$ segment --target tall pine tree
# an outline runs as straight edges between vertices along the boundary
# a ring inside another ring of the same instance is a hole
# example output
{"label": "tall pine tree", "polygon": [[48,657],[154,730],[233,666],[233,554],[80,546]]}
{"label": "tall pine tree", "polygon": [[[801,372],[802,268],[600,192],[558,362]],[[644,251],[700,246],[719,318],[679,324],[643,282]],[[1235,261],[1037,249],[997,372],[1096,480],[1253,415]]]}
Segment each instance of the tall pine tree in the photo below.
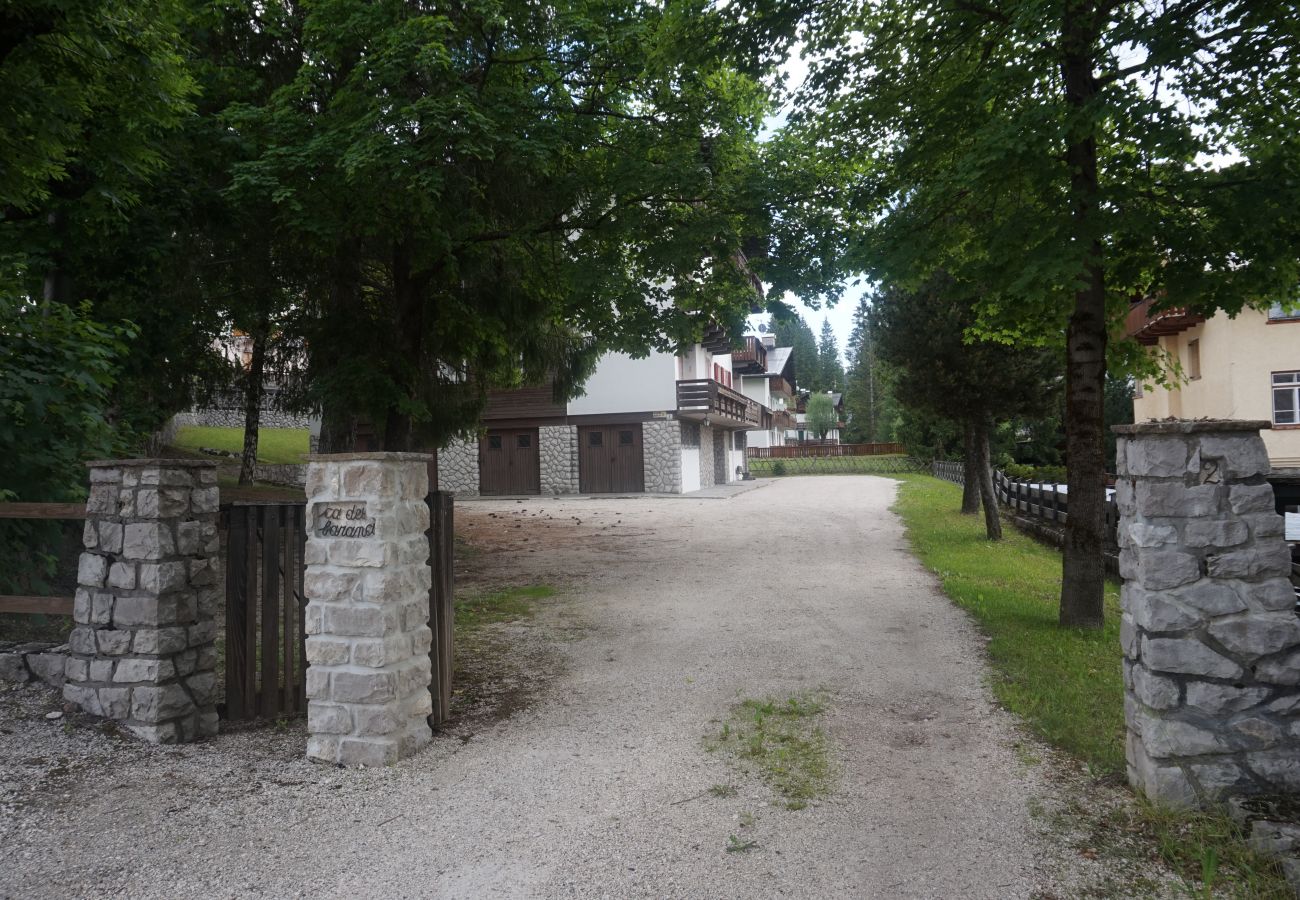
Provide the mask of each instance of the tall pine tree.
{"label": "tall pine tree", "polygon": [[844,369],[841,361],[836,337],[828,319],[824,318],[818,345],[819,391],[843,391],[845,379]]}
{"label": "tall pine tree", "polygon": [[893,439],[888,425],[891,403],[886,380],[881,377],[881,367],[870,317],[870,304],[864,295],[859,300],[854,312],[854,324],[846,350],[848,364],[845,380],[844,404],[847,421],[845,440],[854,443],[869,443]]}
{"label": "tall pine tree", "polygon": [[775,339],[778,346],[788,346],[794,348],[792,352],[797,389],[808,391],[823,391],[817,342],[812,330],[798,313],[793,312],[787,317],[775,317],[773,322]]}

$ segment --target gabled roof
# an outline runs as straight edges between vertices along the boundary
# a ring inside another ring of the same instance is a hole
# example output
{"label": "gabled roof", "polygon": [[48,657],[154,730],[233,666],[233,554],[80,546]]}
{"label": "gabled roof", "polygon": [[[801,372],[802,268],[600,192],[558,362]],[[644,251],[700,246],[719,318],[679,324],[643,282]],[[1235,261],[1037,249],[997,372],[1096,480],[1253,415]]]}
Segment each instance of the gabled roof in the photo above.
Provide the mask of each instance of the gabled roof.
{"label": "gabled roof", "polygon": [[767,358],[767,374],[772,374],[777,375],[782,374],[784,368],[792,352],[793,347],[776,347],[768,349]]}

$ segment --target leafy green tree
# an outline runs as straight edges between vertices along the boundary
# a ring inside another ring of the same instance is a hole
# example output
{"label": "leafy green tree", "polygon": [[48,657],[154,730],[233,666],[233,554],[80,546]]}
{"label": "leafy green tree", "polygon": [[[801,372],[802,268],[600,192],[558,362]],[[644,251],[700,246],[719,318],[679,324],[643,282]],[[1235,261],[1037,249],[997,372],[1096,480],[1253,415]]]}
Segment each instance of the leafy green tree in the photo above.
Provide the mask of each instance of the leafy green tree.
{"label": "leafy green tree", "polygon": [[545,376],[571,392],[606,348],[636,353],[688,343],[713,317],[735,328],[754,299],[750,275],[735,263],[744,238],[765,232],[763,207],[753,197],[758,158],[755,136],[767,105],[758,81],[732,68],[719,50],[721,19],[701,0],[661,8],[623,0],[577,0],[541,6],[519,0],[477,0],[454,9],[344,0],[322,0],[302,9],[302,62],[290,83],[230,120],[237,134],[265,149],[237,167],[232,190],[238,196],[275,198],[274,226],[313,265],[303,291],[313,390],[329,420],[360,412],[382,425],[384,446],[396,450],[435,443],[475,425],[487,389]]}
{"label": "leafy green tree", "polygon": [[842,391],[844,386],[844,369],[840,358],[837,340],[828,319],[824,319],[818,344],[818,364],[820,375],[820,388],[829,391]]}
{"label": "leafy green tree", "polygon": [[1119,364],[1136,364],[1140,348],[1108,338],[1132,298],[1151,296],[1204,313],[1262,305],[1287,294],[1300,279],[1300,182],[1295,110],[1300,107],[1300,35],[1294,5],[1286,0],[1173,0],[1159,4],[1102,0],[1010,0],[994,4],[961,0],[861,0],[847,4],[785,4],[752,0],[728,8],[742,35],[771,46],[796,38],[804,42],[811,73],[794,102],[794,132],[782,146],[816,160],[840,227],[853,233],[808,242],[819,259],[841,247],[844,266],[911,292],[940,269],[976,288],[980,310],[971,332],[1019,343],[1060,343],[1066,350],[1066,432],[1071,512],[1067,526],[1060,620],[1066,626],[1099,627],[1102,622],[1104,514],[1104,379],[1108,353]]}
{"label": "leafy green tree", "polygon": [[133,203],[143,175],[160,168],[163,162],[159,151],[160,135],[179,124],[192,88],[180,49],[180,26],[186,6],[176,0],[12,0],[0,8],[0,190],[0,213],[8,223],[17,220],[47,224],[47,217],[74,214],[103,220]]}
{"label": "leafy green tree", "polygon": [[967,488],[963,500],[963,512],[977,512],[975,487],[985,512],[986,532],[990,539],[1000,539],[1001,529],[991,475],[991,432],[996,425],[1019,416],[1036,416],[1052,410],[1059,395],[1060,365],[1058,354],[1050,350],[968,339],[968,332],[977,318],[977,301],[971,289],[940,273],[918,292],[883,291],[869,312],[880,355],[895,371],[895,396],[904,407],[926,414],[942,416],[958,424],[963,432]]}
{"label": "leafy green tree", "polygon": [[0,304],[24,305],[33,301],[74,306],[90,300],[96,322],[134,321],[135,334],[120,362],[105,416],[122,437],[148,433],[189,400],[196,371],[216,375],[208,348],[218,329],[217,315],[201,310],[187,284],[196,272],[211,270],[191,235],[191,222],[211,212],[196,206],[194,184],[203,182],[192,151],[220,146],[225,136],[211,128],[203,141],[186,141],[203,110],[196,106],[191,36],[194,5],[176,1],[104,2],[23,0],[0,11],[0,179]]}
{"label": "leafy green tree", "polygon": [[808,428],[820,440],[825,440],[828,433],[836,428],[838,423],[836,410],[830,395],[825,393],[815,393],[809,397],[806,406],[806,424]]}
{"label": "leafy green tree", "polygon": [[[120,448],[106,415],[120,360],[134,332],[130,325],[106,326],[92,320],[88,306],[0,304],[0,436],[0,499],[39,502],[73,501],[85,496],[85,461],[97,457],[110,457]],[[50,552],[60,531],[50,523],[6,519],[0,523],[0,588],[6,593],[43,593],[55,559]]]}

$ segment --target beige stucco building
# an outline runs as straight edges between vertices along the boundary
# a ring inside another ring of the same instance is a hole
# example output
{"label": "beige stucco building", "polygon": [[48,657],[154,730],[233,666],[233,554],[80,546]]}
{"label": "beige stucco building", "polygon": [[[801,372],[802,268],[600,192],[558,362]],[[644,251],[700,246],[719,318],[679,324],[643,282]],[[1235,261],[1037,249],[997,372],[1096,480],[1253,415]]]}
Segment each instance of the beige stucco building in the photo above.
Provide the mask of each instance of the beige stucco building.
{"label": "beige stucco building", "polygon": [[1169,417],[1188,418],[1226,418],[1270,421],[1273,428],[1262,434],[1274,468],[1300,468],[1300,310],[1283,311],[1280,305],[1267,312],[1247,309],[1232,318],[1221,312],[1208,320],[1179,308],[1150,312],[1151,300],[1135,305],[1129,315],[1127,333],[1148,346],[1158,347],[1180,362],[1186,380],[1172,390],[1147,384],[1138,390],[1134,403],[1136,422]]}

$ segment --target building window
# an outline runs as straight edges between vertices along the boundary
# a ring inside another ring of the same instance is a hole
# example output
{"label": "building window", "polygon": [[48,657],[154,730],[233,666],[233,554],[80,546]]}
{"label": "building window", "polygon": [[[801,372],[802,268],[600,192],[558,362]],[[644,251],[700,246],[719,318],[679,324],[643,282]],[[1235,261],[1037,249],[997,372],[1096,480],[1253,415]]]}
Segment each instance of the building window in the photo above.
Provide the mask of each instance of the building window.
{"label": "building window", "polygon": [[499,435],[488,435],[488,448],[491,450],[502,450],[502,437]]}
{"label": "building window", "polygon": [[619,445],[631,445],[634,443],[633,432],[629,430],[619,430]]}
{"label": "building window", "polygon": [[1272,374],[1273,412],[1273,424],[1278,425],[1291,425],[1300,424],[1300,370],[1289,372],[1276,372]]}
{"label": "building window", "polygon": [[517,446],[521,449],[527,449],[531,447],[531,435],[527,434],[517,435]]}
{"label": "building window", "polygon": [[1268,319],[1271,321],[1300,321],[1300,305],[1295,305],[1286,307],[1280,302],[1272,305],[1268,312]]}
{"label": "building window", "polygon": [[1188,342],[1187,349],[1187,374],[1192,381],[1201,378],[1201,365],[1200,358],[1199,339],[1195,339]]}
{"label": "building window", "polygon": [[603,433],[599,431],[591,431],[589,434],[589,447],[601,447],[603,444]]}

